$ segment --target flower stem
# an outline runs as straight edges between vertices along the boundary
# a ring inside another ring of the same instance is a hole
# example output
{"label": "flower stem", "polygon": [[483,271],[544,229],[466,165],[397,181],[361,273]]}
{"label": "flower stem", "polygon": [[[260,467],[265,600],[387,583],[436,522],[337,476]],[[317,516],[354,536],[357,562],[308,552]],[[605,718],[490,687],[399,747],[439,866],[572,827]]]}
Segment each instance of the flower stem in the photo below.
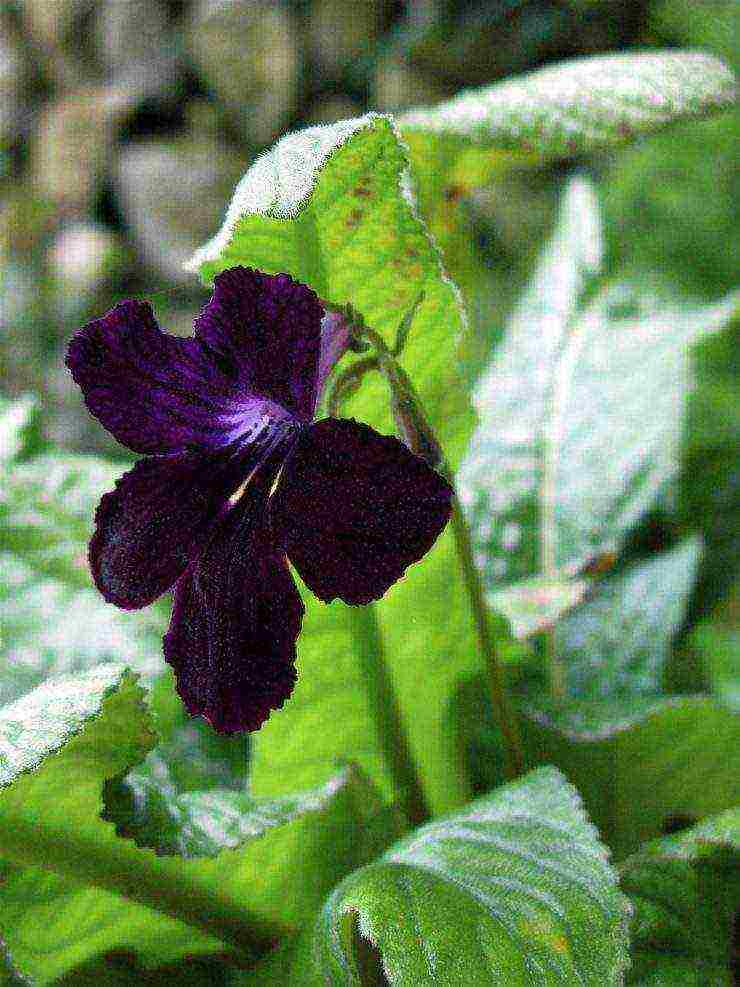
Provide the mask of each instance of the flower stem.
{"label": "flower stem", "polygon": [[524,772],[524,756],[516,712],[508,698],[490,627],[480,574],[475,564],[469,530],[458,498],[455,493],[451,521],[459,559],[476,627],[480,650],[486,667],[490,699],[494,716],[504,736],[507,778],[515,778]]}
{"label": "flower stem", "polygon": [[420,777],[412,755],[400,708],[387,664],[375,604],[351,609],[357,631],[357,639],[360,643],[360,666],[365,681],[371,708],[375,714],[379,744],[394,781],[395,790],[400,793],[401,806],[409,822],[414,828],[429,820],[430,814]]}
{"label": "flower stem", "polygon": [[[475,622],[481,655],[486,666],[491,706],[504,738],[507,776],[512,779],[524,771],[524,757],[516,712],[508,698],[490,627],[481,578],[474,561],[469,529],[456,493],[454,493],[451,521],[464,580]],[[444,459],[442,451],[411,380],[396,360],[395,355],[378,333],[366,326],[358,327],[359,334],[375,347],[378,368],[384,373],[391,391],[392,406],[398,429],[410,448],[443,474],[454,488],[452,474]]]}

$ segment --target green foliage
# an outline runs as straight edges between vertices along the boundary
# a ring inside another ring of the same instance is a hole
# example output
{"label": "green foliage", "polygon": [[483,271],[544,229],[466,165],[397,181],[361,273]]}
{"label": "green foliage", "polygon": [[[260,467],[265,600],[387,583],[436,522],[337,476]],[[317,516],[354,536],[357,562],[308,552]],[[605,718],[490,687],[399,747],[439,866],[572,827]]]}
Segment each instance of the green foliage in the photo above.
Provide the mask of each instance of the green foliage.
{"label": "green foliage", "polygon": [[[501,745],[485,703],[484,668],[451,532],[373,608],[325,607],[307,596],[296,693],[253,740],[217,738],[205,723],[188,720],[160,659],[166,606],[124,615],[103,603],[90,583],[85,552],[96,504],[120,471],[107,462],[61,454],[44,454],[32,399],[0,403],[0,612],[4,671],[0,681],[0,933],[8,982],[207,984],[621,983],[627,966],[627,893],[634,907],[632,984],[729,983],[727,959],[733,903],[738,895],[737,814],[728,814],[640,849],[642,841],[737,803],[740,772],[734,631],[712,619],[696,628],[686,646],[706,671],[714,696],[666,696],[660,692],[677,632],[732,578],[733,419],[726,413],[738,387],[729,374],[736,295],[714,304],[687,304],[673,288],[646,292],[643,267],[653,247],[614,246],[614,211],[671,241],[670,264],[694,265],[697,294],[715,298],[733,287],[725,231],[732,215],[730,178],[719,172],[731,149],[732,123],[688,127],[677,176],[699,194],[687,218],[670,181],[675,137],[649,162],[638,147],[620,180],[603,191],[612,223],[603,231],[596,189],[582,176],[568,183],[555,233],[476,392],[478,429],[456,358],[467,327],[461,299],[440,258],[469,295],[488,278],[475,243],[464,232],[464,194],[517,168],[613,147],[671,121],[699,117],[730,104],[733,76],[716,58],[699,52],[654,50],[572,61],[394,118],[376,113],[287,136],[251,166],[236,191],[221,232],[190,262],[206,282],[235,263],[292,273],[332,306],[352,305],[389,343],[417,297],[424,294],[400,359],[459,478],[485,579],[499,659],[514,682],[530,774],[471,802],[473,782],[491,787],[501,780]],[[619,559],[636,526],[659,505],[681,536],[654,557]],[[371,376],[347,404],[347,413],[387,431],[393,427],[385,384]],[[687,35],[705,30],[685,4],[660,9],[656,30]],[[417,774],[432,820],[408,835],[402,811]],[[564,698],[541,692],[541,664],[555,657],[566,669]],[[622,891],[584,806],[621,864]],[[702,591],[687,605],[701,550],[703,534]],[[602,240],[622,280],[605,282]],[[708,154],[704,135],[714,133],[720,155]],[[474,779],[465,744],[480,755]],[[702,336],[697,371],[688,349]],[[136,673],[152,686],[147,703]]]}
{"label": "green foliage", "polygon": [[627,698],[644,694],[655,694],[660,690],[673,639],[680,628],[694,581],[701,552],[699,540],[695,537],[685,541],[670,551],[654,556],[598,583],[588,600],[565,616],[555,628],[554,649],[567,668],[569,693],[582,698]]}
{"label": "green foliage", "polygon": [[[100,818],[103,785],[141,759],[154,742],[140,690],[130,674],[110,664],[79,675],[53,679],[0,712],[0,768],[5,789],[0,794],[0,853],[6,862],[0,890],[0,932],[15,965],[39,983],[48,983],[67,970],[110,951],[133,953],[148,968],[192,955],[250,951],[305,920],[340,877],[373,855],[381,827],[393,825],[361,777],[348,768],[319,789],[278,803],[256,802],[216,789],[168,803],[169,825],[161,839],[174,849],[201,856],[228,849],[216,859],[186,861],[145,851],[117,835],[112,825]],[[391,827],[384,835],[384,844],[395,834]]]}
{"label": "green foliage", "polygon": [[96,506],[102,494],[112,488],[121,468],[90,457],[50,454],[9,466],[0,478],[0,556],[4,577],[0,585],[0,658],[5,669],[0,682],[0,702],[8,702],[53,674],[80,671],[107,660],[123,662],[139,672],[149,675],[161,670],[161,637],[166,622],[162,605],[146,611],[125,614],[106,604],[92,584],[87,563],[87,547]]}
{"label": "green foliage", "polygon": [[554,769],[541,769],[452,815],[432,822],[389,849],[380,859],[346,878],[327,900],[315,924],[313,934],[256,969],[248,983],[335,984],[388,983],[396,987],[424,984],[564,984],[604,985],[620,983],[626,963],[626,906],[593,826],[588,822],[576,792]]}
{"label": "green foliage", "polygon": [[434,153],[436,142],[457,141],[462,149],[466,141],[539,159],[569,157],[629,140],[678,119],[700,116],[732,104],[736,92],[733,73],[718,58],[699,52],[665,50],[606,54],[562,63],[482,89],[462,93],[450,101],[428,109],[414,109],[399,117],[401,130],[429,132],[428,153]]}
{"label": "green foliage", "polygon": [[620,868],[620,884],[633,903],[632,933],[633,957],[627,984],[643,987],[650,985],[732,985],[733,924],[740,895],[740,809],[736,808],[704,821],[692,829],[650,843],[625,861]]}
{"label": "green foliage", "polygon": [[576,572],[603,555],[618,553],[631,529],[678,475],[681,426],[690,385],[688,345],[696,337],[726,325],[738,304],[734,295],[715,305],[692,309],[662,302],[624,285],[603,286],[595,280],[601,266],[601,225],[595,191],[584,179],[574,179],[565,193],[557,230],[541,258],[530,285],[510,321],[504,340],[477,387],[474,399],[481,420],[458,476],[489,592],[539,573],[551,578],[560,570]]}
{"label": "green foliage", "polygon": [[636,850],[640,843],[659,835],[667,821],[674,817],[698,818],[724,810],[738,801],[740,770],[740,726],[736,715],[706,696],[634,697],[606,701],[584,700],[557,701],[530,693],[523,701],[522,726],[531,763],[555,763],[579,789],[588,811],[606,842],[619,858]]}

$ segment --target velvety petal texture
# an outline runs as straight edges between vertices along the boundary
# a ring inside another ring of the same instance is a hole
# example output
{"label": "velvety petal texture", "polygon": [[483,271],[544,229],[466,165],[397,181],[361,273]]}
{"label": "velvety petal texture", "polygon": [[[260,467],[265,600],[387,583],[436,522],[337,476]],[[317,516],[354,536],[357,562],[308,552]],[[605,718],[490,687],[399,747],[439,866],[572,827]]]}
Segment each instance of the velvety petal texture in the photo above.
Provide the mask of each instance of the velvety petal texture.
{"label": "velvety petal texture", "polygon": [[368,426],[355,421],[327,418],[308,427],[288,461],[272,501],[272,515],[277,537],[308,587],[325,603],[338,597],[348,604],[365,604],[381,597],[411,564],[419,560],[429,550],[451,516],[452,488],[440,475],[393,436],[380,435]]}
{"label": "velvety petal texture", "polygon": [[175,337],[160,330],[149,303],[130,300],[115,307],[102,318],[89,323],[75,335],[69,346],[66,363],[83,392],[87,408],[119,442],[136,452],[148,454],[172,454],[195,448],[214,449],[223,446],[239,428],[245,393],[230,374],[226,373],[196,339]]}
{"label": "velvety petal texture", "polygon": [[267,484],[261,480],[249,485],[239,501],[217,523],[206,549],[177,584],[171,624],[164,640],[165,657],[175,670],[178,691],[191,715],[203,715],[220,733],[257,730],[272,710],[281,707],[291,693],[295,682],[296,642],[300,629],[304,608],[288,568],[284,553],[276,548],[269,526],[266,508]]}
{"label": "velvety petal texture", "polygon": [[294,281],[288,274],[270,275],[244,267],[235,267],[215,276],[213,297],[195,321],[196,335],[220,369],[242,382],[249,391],[270,399],[303,421],[309,421],[313,414],[317,392],[317,377],[323,310],[315,293],[305,285]]}
{"label": "velvety petal texture", "polygon": [[207,539],[209,527],[225,507],[228,497],[240,484],[241,472],[195,454],[185,454],[176,456],[144,458],[119,479],[114,490],[104,495],[96,513],[96,527],[89,549],[90,566],[95,583],[106,600],[124,609],[136,609],[149,604],[172,586]]}

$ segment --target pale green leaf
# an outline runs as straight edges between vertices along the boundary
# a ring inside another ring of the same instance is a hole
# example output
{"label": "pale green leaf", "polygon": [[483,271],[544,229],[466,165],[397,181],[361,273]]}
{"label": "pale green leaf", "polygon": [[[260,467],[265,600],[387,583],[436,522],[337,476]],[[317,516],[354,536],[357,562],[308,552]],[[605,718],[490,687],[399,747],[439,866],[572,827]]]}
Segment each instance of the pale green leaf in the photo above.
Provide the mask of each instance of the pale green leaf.
{"label": "pale green leaf", "polygon": [[733,983],[732,962],[733,925],[740,896],[740,809],[735,808],[704,821],[694,828],[650,843],[625,861],[620,868],[620,884],[633,903],[632,934],[633,958],[628,983],[637,987],[667,985],[703,987],[709,985],[728,987]]}
{"label": "pale green leaf", "polygon": [[[236,263],[289,273],[313,287],[321,298],[336,305],[350,303],[391,343],[401,321],[423,290],[424,296],[401,357],[448,456],[454,463],[464,449],[473,419],[456,364],[456,351],[464,320],[458,293],[443,271],[437,251],[417,214],[404,150],[390,118],[371,113],[360,119],[288,135],[254,164],[238,186],[221,232],[192,261],[206,280]],[[254,790],[275,796],[324,780],[337,759],[357,760],[386,794],[393,794],[391,762],[398,756],[395,741],[385,727],[374,667],[383,649],[390,679],[404,714],[409,743],[433,808],[441,812],[469,798],[456,739],[447,711],[458,675],[479,669],[465,596],[449,582],[449,568],[455,564],[450,534],[445,534],[427,557],[401,580],[376,607],[377,617],[335,601],[328,609],[306,594],[307,610],[298,647],[299,680],[292,700],[273,715],[255,740],[253,776]],[[392,430],[386,385],[371,377],[347,406],[346,413],[386,431]],[[427,601],[423,615],[409,635],[409,622],[420,601]],[[428,607],[444,601],[439,620],[432,619]]]}
{"label": "pale green leaf", "polygon": [[419,987],[426,984],[589,985],[599,986],[620,984],[626,962],[626,905],[597,834],[584,813],[577,793],[555,769],[538,770],[453,814],[426,825],[392,847],[381,859],[347,877],[327,900],[311,936],[268,961],[244,983],[357,984],[388,983],[396,987]]}
{"label": "pale green leaf", "polygon": [[481,420],[459,474],[461,495],[473,528],[473,538],[489,591],[535,574],[575,573],[604,554],[618,553],[627,534],[677,474],[682,421],[691,381],[688,345],[701,335],[724,326],[737,308],[737,297],[695,308],[670,304],[620,285],[598,290],[588,276],[599,264],[599,221],[595,195],[583,179],[575,179],[566,191],[556,234],[543,254],[532,283],[511,320],[505,339],[478,385],[475,400]]}
{"label": "pale green leaf", "polygon": [[[428,133],[439,142],[460,138],[493,150],[513,151],[548,159],[570,157],[631,140],[676,120],[705,116],[733,104],[737,93],[733,72],[717,58],[701,51],[655,50],[595,55],[557,64],[484,88],[463,93],[437,107],[412,109],[399,117],[398,124],[402,131]],[[436,150],[435,140],[430,140],[430,154]]]}
{"label": "pale green leaf", "polygon": [[0,479],[0,658],[0,703],[5,703],[37,685],[49,675],[84,670],[103,661],[119,661],[149,677],[162,669],[161,638],[166,626],[166,601],[136,613],[125,613],[106,603],[92,584],[87,557],[87,545],[92,532],[95,510],[102,495],[113,487],[123,468],[88,456],[46,455],[14,465]]}
{"label": "pale green leaf", "polygon": [[569,694],[582,697],[628,697],[659,692],[661,685],[662,673],[669,656],[672,642],[681,625],[689,596],[693,587],[701,554],[701,541],[694,537],[685,540],[673,549],[635,564],[624,572],[599,582],[588,600],[564,616],[555,628],[555,651],[567,669]]}
{"label": "pale green leaf", "polygon": [[103,785],[141,759],[154,741],[141,691],[119,666],[105,665],[81,675],[52,679],[0,712],[0,773],[5,788],[0,792],[0,856],[5,862],[0,889],[0,933],[17,968],[41,984],[111,951],[132,953],[143,967],[153,968],[191,956],[238,951],[248,954],[303,923],[340,878],[375,854],[379,825],[374,812],[378,802],[357,773],[349,768],[329,779],[322,788],[277,803],[249,802],[217,789],[182,801],[178,824],[182,839],[173,849],[218,857],[194,860],[160,856],[116,835],[114,826],[101,818]]}
{"label": "pale green leaf", "polygon": [[494,609],[508,620],[515,638],[523,639],[553,627],[565,615],[582,601],[589,588],[588,580],[575,578],[536,576],[497,590],[489,595],[489,602]]}

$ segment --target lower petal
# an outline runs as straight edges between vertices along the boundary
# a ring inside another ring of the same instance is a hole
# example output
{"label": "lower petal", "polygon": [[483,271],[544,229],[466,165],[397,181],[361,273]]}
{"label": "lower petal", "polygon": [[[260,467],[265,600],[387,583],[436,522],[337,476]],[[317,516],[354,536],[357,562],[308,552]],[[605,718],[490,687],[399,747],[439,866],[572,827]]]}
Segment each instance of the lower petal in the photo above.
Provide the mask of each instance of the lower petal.
{"label": "lower petal", "polygon": [[144,458],[119,479],[114,490],[104,495],[96,512],[96,529],[89,548],[90,566],[95,583],[106,600],[124,609],[135,609],[148,605],[172,586],[207,539],[210,526],[223,510],[229,495],[238,486],[240,473],[232,471],[228,465],[195,455]]}
{"label": "lower petal", "polygon": [[294,689],[296,646],[304,609],[283,553],[275,547],[266,517],[266,484],[250,484],[240,501],[222,516],[201,556],[177,583],[171,624],[164,640],[165,658],[175,670],[178,691],[191,715],[203,715],[218,732],[228,733],[257,730],[267,718],[271,710],[280,708]]}
{"label": "lower petal", "polygon": [[368,426],[354,421],[327,418],[314,424],[306,432],[286,466],[272,501],[273,524],[280,542],[308,587],[326,603],[337,597],[350,604],[364,604],[381,597],[409,565],[421,559],[432,546],[451,515],[452,489],[445,479],[394,437],[381,435]]}

